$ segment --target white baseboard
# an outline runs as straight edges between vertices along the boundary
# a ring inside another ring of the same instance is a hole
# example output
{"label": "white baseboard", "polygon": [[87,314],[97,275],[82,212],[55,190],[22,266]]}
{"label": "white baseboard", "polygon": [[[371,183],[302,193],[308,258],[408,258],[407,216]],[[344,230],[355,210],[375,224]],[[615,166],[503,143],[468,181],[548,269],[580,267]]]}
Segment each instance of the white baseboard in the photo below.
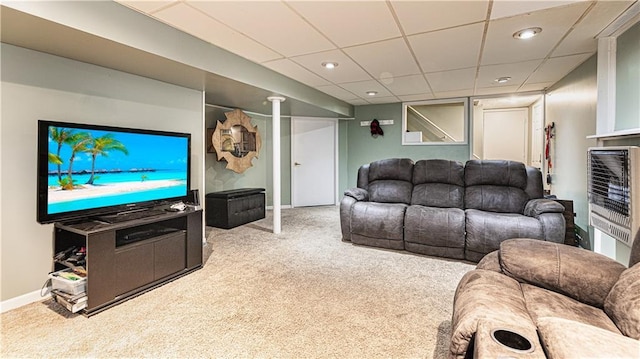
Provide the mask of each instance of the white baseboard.
{"label": "white baseboard", "polygon": [[[287,209],[294,208],[291,205],[281,205],[281,209]],[[266,206],[266,209],[269,210],[273,210],[273,206]]]}
{"label": "white baseboard", "polygon": [[44,300],[50,297],[50,294],[48,293],[43,297],[40,290],[37,290],[32,292],[13,298],[0,302],[0,313],[2,313],[21,307],[25,305]]}

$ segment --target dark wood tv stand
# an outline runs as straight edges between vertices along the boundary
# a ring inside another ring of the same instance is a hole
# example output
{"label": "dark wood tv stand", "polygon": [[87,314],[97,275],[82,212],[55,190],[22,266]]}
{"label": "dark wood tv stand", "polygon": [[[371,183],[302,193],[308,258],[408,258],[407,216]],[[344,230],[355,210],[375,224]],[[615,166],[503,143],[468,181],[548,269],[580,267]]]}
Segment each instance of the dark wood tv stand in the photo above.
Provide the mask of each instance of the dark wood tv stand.
{"label": "dark wood tv stand", "polygon": [[[88,221],[76,223],[54,223],[54,254],[73,246],[86,247],[87,293],[87,306],[82,313],[89,316],[150,290],[202,267],[202,251],[203,241],[202,210],[189,207],[183,212],[166,212],[146,218],[117,223],[107,223],[100,221]],[[54,263],[55,270],[63,269],[64,265],[60,263]]]}

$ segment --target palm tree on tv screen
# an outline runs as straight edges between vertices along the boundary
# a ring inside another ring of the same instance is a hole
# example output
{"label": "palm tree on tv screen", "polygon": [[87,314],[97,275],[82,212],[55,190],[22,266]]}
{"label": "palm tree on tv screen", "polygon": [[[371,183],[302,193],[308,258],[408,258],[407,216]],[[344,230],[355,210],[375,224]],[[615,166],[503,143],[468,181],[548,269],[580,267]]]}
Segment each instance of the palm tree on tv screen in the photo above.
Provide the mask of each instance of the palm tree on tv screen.
{"label": "palm tree on tv screen", "polygon": [[50,127],[49,131],[51,139],[57,144],[57,151],[54,159],[49,155],[49,162],[57,164],[57,170],[58,180],[61,181],[62,179],[61,165],[62,163],[60,156],[61,149],[64,144],[72,144],[73,130],[64,128]]}
{"label": "palm tree on tv screen", "polygon": [[89,179],[85,184],[93,184],[96,177],[94,176],[95,172],[95,167],[96,159],[98,155],[105,157],[108,157],[108,153],[113,150],[121,152],[128,156],[128,151],[125,145],[118,140],[114,138],[114,134],[106,134],[102,136],[97,138],[91,139],[90,146],[85,152],[91,153],[92,158],[91,171],[91,175]]}
{"label": "palm tree on tv screen", "polygon": [[70,145],[72,150],[71,155],[69,159],[69,163],[68,172],[66,180],[68,181],[67,185],[65,189],[73,189],[73,182],[72,178],[73,170],[73,163],[77,153],[80,152],[87,152],[88,146],[90,142],[91,138],[90,134],[86,132],[82,132],[80,133],[75,133],[71,135],[71,141]]}

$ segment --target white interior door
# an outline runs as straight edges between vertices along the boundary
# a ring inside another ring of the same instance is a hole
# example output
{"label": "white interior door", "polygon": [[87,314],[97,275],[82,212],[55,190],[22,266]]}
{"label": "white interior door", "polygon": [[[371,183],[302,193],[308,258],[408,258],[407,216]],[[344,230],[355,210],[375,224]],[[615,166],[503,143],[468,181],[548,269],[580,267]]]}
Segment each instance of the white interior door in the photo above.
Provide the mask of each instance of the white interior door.
{"label": "white interior door", "polygon": [[516,109],[494,110],[484,110],[484,130],[483,134],[484,140],[483,159],[498,159],[518,161],[527,164],[527,148],[528,108],[518,108]]}
{"label": "white interior door", "polygon": [[293,117],[291,122],[292,130],[292,203],[293,207],[327,205],[332,205],[336,203],[336,177],[337,151],[336,147],[337,121],[333,119]]}
{"label": "white interior door", "polygon": [[538,101],[532,108],[532,117],[531,156],[531,160],[530,165],[537,168],[542,169],[543,153],[544,131],[544,124],[543,105],[542,101]]}

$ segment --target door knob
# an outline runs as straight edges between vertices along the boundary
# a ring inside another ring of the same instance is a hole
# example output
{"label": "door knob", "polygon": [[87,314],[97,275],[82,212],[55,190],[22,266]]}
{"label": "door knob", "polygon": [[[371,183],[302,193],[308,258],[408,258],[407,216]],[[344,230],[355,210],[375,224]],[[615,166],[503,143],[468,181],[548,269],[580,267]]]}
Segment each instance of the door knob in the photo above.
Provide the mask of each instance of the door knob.
{"label": "door knob", "polygon": [[300,166],[301,164],[297,162],[294,162],[294,166]]}

